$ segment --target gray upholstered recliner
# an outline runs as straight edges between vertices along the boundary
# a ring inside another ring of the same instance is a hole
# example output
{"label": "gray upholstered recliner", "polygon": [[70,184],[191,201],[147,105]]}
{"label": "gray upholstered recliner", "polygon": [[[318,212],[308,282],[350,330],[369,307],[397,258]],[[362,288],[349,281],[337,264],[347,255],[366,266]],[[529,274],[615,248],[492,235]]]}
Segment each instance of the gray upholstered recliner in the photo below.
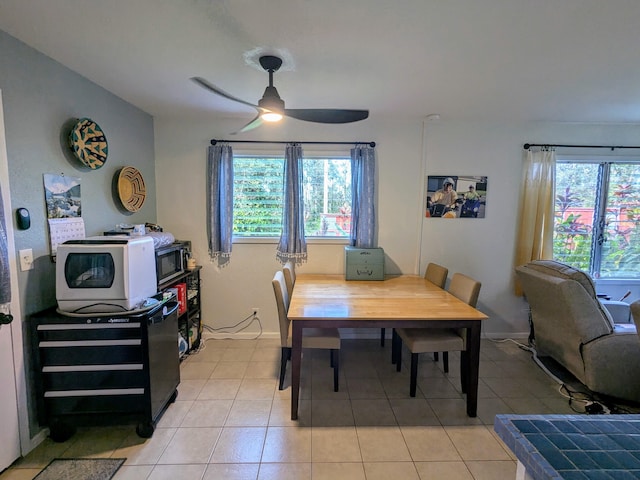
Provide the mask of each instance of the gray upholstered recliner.
{"label": "gray upholstered recliner", "polygon": [[537,356],[549,356],[564,367],[589,389],[594,392],[640,403],[640,342],[634,323],[616,324],[597,298],[594,285],[590,277],[581,271],[556,261],[540,260],[516,268],[516,272],[530,306]]}
{"label": "gray upholstered recliner", "polygon": [[636,326],[636,330],[640,331],[640,300],[637,300],[631,304],[630,307],[631,313],[631,317]]}

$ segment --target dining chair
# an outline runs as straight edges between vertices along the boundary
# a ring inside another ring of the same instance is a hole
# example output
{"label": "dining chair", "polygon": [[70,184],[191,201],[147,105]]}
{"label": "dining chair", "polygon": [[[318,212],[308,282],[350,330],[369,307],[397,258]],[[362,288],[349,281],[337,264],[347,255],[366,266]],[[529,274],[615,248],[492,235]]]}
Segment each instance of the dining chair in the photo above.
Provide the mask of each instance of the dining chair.
{"label": "dining chair", "polygon": [[[288,317],[288,311],[290,299],[286,286],[285,278],[282,271],[277,271],[274,276],[272,283],[276,301],[279,319],[281,343],[281,361],[279,383],[279,390],[283,390],[284,380],[287,361],[291,359],[292,339],[292,328],[291,323]],[[311,348],[326,349],[330,350],[330,364],[333,368],[334,372],[334,392],[339,391],[339,379],[338,381],[339,366],[340,336],[337,328],[305,328],[303,332],[302,348]]]}
{"label": "dining chair", "polygon": [[[402,343],[406,345],[411,354],[410,397],[415,397],[417,384],[417,372],[420,353],[433,352],[443,352],[443,363],[444,371],[448,373],[448,351],[461,351],[460,369],[462,393],[466,393],[467,379],[466,358],[466,329],[442,329],[420,328],[400,328],[396,330],[397,336],[393,338],[396,343],[393,347],[397,349],[396,370],[401,372],[402,352]],[[471,306],[476,306],[481,286],[481,283],[461,273],[455,273],[452,277],[448,291],[457,298]]]}
{"label": "dining chair", "polygon": [[[436,285],[440,288],[444,288],[446,283],[448,272],[447,268],[438,264],[430,262],[427,266],[424,276],[425,279]],[[398,352],[396,346],[397,342],[396,338],[397,334],[394,329],[392,336],[392,363],[395,364]],[[438,362],[438,352],[433,352],[434,360]],[[384,328],[382,332],[384,337]]]}
{"label": "dining chair", "polygon": [[284,276],[287,289],[290,297],[293,293],[293,289],[295,282],[296,278],[295,267],[294,262],[289,261],[284,264],[283,269]]}
{"label": "dining chair", "polygon": [[444,288],[447,278],[448,274],[448,270],[447,268],[435,263],[429,263],[425,272],[424,278],[428,280],[436,285],[441,288]]}
{"label": "dining chair", "polygon": [[[433,263],[429,263],[426,270],[425,274],[425,278],[429,280],[433,283],[437,285],[441,288],[445,288],[445,286],[448,274],[448,269],[438,264]],[[433,352],[434,361],[438,361],[438,352]],[[448,364],[447,367],[448,370]]]}

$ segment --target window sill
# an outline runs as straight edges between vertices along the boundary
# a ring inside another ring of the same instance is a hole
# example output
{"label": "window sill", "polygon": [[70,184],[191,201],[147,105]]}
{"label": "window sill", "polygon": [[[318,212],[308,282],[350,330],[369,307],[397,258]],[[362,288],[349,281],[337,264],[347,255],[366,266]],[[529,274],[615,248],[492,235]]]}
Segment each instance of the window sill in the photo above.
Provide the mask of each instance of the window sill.
{"label": "window sill", "polygon": [[636,278],[607,278],[603,279],[597,279],[593,281],[598,286],[610,286],[623,285],[621,286],[630,285],[640,285],[640,279]]}
{"label": "window sill", "polygon": [[[280,238],[276,237],[233,237],[232,244],[278,244]],[[308,237],[306,240],[308,245],[311,244],[321,244],[325,245],[329,244],[345,245],[349,244],[349,238],[321,237]]]}

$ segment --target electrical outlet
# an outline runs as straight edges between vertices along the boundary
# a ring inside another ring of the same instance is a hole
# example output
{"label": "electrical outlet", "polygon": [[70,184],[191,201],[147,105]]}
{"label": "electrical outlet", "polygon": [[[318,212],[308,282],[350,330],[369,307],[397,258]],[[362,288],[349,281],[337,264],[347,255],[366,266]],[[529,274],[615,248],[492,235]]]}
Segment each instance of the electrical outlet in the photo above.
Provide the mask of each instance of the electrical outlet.
{"label": "electrical outlet", "polygon": [[253,316],[256,317],[257,317],[259,313],[259,309],[258,307],[254,307],[252,308],[253,312]]}
{"label": "electrical outlet", "polygon": [[25,271],[34,269],[34,262],[32,249],[24,249],[19,251],[20,267],[21,271]]}

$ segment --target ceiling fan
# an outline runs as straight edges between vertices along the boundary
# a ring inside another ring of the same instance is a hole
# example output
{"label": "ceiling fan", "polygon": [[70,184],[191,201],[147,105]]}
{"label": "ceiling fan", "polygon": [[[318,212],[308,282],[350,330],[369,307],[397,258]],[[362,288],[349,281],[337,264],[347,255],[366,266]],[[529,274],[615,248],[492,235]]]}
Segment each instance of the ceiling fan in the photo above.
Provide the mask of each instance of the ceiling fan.
{"label": "ceiling fan", "polygon": [[266,55],[259,58],[260,65],[269,75],[269,83],[257,105],[251,103],[233,96],[227,93],[200,77],[190,78],[196,83],[208,90],[227,99],[241,103],[256,109],[259,114],[236,133],[246,132],[259,126],[264,122],[273,122],[281,120],[285,116],[301,120],[318,123],[338,124],[355,122],[368,118],[369,110],[335,109],[287,109],[284,102],[280,97],[277,90],[273,84],[273,74],[282,66],[282,59],[276,56]]}

